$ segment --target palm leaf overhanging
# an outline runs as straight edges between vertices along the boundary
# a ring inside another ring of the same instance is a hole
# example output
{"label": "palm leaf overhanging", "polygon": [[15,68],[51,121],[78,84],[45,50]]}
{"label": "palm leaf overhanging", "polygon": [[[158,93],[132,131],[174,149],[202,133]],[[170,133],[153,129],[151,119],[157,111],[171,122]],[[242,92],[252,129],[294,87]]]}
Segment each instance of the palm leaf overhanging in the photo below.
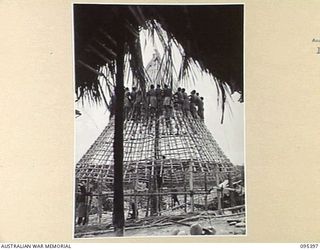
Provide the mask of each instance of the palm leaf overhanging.
{"label": "palm leaf overhanging", "polygon": [[[111,93],[116,71],[116,63],[115,63],[117,47],[116,35],[118,27],[118,21],[117,17],[120,11],[124,18],[123,22],[126,30],[125,39],[126,44],[125,49],[134,81],[144,93],[148,79],[143,64],[141,52],[139,32],[143,29],[148,29],[149,36],[153,41],[156,33],[165,51],[164,69],[168,77],[167,82],[172,80],[174,73],[178,75],[178,80],[182,82],[185,78],[194,79],[191,64],[198,64],[202,70],[209,72],[213,75],[220,94],[222,111],[225,109],[226,89],[230,89],[231,94],[236,91],[241,94],[240,100],[243,100],[243,5],[234,5],[180,6],[170,5],[172,6],[140,5],[131,6],[125,5],[98,5],[76,4],[74,8],[75,38],[75,67],[76,95],[78,99],[86,97],[91,100],[98,102],[106,102],[106,97],[98,77],[103,77],[108,84],[107,92]],[[183,59],[179,70],[173,68],[171,50],[174,44],[180,50]],[[106,67],[113,81],[108,79],[102,72],[102,67]]]}
{"label": "palm leaf overhanging", "polygon": [[180,49],[182,56],[182,61],[178,77],[182,81],[185,77],[194,78],[191,64],[199,65],[202,69],[210,72],[215,78],[216,85],[221,94],[222,100],[222,111],[224,111],[228,83],[232,92],[237,91],[243,95],[243,29],[243,5],[207,6],[153,6],[101,5],[83,5],[75,4],[74,8],[75,40],[75,76],[77,101],[86,97],[96,102],[103,100],[108,107],[106,96],[101,83],[101,77],[105,80],[110,96],[112,91],[109,87],[113,86],[116,98],[114,125],[114,135],[113,150],[114,154],[113,211],[113,225],[117,236],[123,236],[124,232],[123,166],[124,93],[124,84],[125,78],[124,73],[131,73],[135,84],[145,93],[148,78],[143,65],[139,35],[141,28],[149,29],[151,36],[157,34],[165,50],[161,66],[167,78],[164,80],[172,86],[174,75],[177,71],[173,66],[172,47],[174,43]]}

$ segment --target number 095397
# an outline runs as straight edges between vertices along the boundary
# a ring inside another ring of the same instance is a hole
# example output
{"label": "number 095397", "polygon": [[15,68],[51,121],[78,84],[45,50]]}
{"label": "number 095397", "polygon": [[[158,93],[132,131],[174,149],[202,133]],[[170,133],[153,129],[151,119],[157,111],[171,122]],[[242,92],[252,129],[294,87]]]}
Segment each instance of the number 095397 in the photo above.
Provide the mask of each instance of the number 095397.
{"label": "number 095397", "polygon": [[318,248],[318,244],[316,243],[312,243],[308,244],[304,243],[305,244],[300,244],[300,248],[309,249],[314,249]]}

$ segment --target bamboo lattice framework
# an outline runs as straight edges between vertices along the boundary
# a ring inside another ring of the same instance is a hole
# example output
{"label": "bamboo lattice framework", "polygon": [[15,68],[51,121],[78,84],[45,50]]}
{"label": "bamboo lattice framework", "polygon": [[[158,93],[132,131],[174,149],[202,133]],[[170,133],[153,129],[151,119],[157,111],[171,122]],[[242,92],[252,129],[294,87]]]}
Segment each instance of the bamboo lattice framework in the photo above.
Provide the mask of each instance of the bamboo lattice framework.
{"label": "bamboo lattice framework", "polygon": [[[207,183],[216,184],[216,176],[221,180],[225,179],[228,173],[234,171],[234,166],[223,152],[207,128],[203,120],[192,115],[189,111],[185,112],[179,107],[172,108],[169,115],[163,112],[157,115],[150,115],[147,108],[142,108],[140,117],[135,116],[134,111],[130,112],[124,123],[124,145],[123,178],[125,187],[131,189],[137,182],[149,184],[156,177],[161,179],[162,187],[182,187],[187,184],[190,177],[190,169],[193,168],[193,181],[195,186],[203,184],[205,174]],[[87,179],[103,181],[107,186],[112,187],[113,179],[113,170],[114,162],[113,157],[114,117],[111,117],[109,123],[100,135],[76,165],[76,177],[78,180]]]}
{"label": "bamboo lattice framework", "polygon": [[[203,119],[189,109],[185,109],[183,104],[177,103],[171,96],[171,105],[166,108],[162,105],[163,100],[157,102],[157,108],[153,111],[149,106],[147,93],[143,90],[140,106],[131,108],[129,112],[125,111],[124,132],[124,139],[123,178],[125,187],[129,189],[136,189],[137,183],[152,184],[156,178],[162,187],[185,187],[191,178],[195,186],[203,186],[204,181],[208,184],[217,184],[216,179],[222,180],[227,178],[229,172],[234,172],[234,166],[223,152],[207,128]],[[76,176],[77,180],[88,179],[102,181],[112,190],[114,161],[113,154],[114,132],[114,116],[111,115],[108,125],[76,165]],[[168,60],[164,54],[162,60],[160,55],[156,50],[145,71],[149,77],[148,86],[159,84],[164,88],[164,82],[159,82],[159,79],[170,82],[169,76],[173,73],[167,72],[162,68]]]}

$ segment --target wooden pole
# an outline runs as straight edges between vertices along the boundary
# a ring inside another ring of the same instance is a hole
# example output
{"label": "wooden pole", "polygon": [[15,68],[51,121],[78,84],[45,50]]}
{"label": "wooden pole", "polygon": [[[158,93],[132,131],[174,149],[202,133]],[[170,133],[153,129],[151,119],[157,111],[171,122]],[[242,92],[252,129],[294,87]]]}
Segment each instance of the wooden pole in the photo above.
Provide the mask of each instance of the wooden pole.
{"label": "wooden pole", "polygon": [[76,223],[77,225],[78,207],[77,197],[78,190],[79,180],[80,179],[76,178],[75,183],[75,198],[74,202],[75,206],[74,209],[75,207],[74,220],[74,231],[75,233]]}
{"label": "wooden pole", "polygon": [[194,192],[193,187],[193,162],[191,161],[189,165],[189,169],[190,177],[189,181],[190,193],[190,206],[191,212],[194,212],[194,197],[193,190]]}
{"label": "wooden pole", "polygon": [[[135,196],[139,197],[144,196],[164,195],[164,193],[158,192],[152,192],[148,193],[135,193],[137,194],[131,193],[124,193],[124,196],[130,197],[131,196]],[[186,191],[187,192],[182,191],[179,191],[175,192],[166,192],[167,195],[175,194],[179,195],[190,194],[190,192]],[[193,191],[193,194],[198,195],[204,195],[207,194],[203,191]],[[101,195],[104,196],[108,196],[111,194],[105,193]],[[98,194],[93,194],[90,196],[98,196]],[[112,193],[111,196],[112,198]]]}
{"label": "wooden pole", "polygon": [[[162,195],[164,195],[165,194],[160,192],[156,193],[152,192],[148,192],[146,193],[135,193],[137,194],[129,193],[124,193],[124,196],[138,196],[136,197],[145,196]],[[174,194],[181,195],[190,194],[190,192],[186,191],[179,191],[175,192],[166,192],[167,195]],[[200,195],[204,195],[207,193],[204,191],[193,191],[193,194]],[[102,193],[101,196],[108,196],[113,197],[113,193],[106,192],[108,193]],[[100,194],[94,193],[90,195],[93,196],[91,197],[98,196]],[[235,189],[230,189],[224,188],[224,190],[233,190]],[[215,187],[213,187],[213,189],[218,189]]]}
{"label": "wooden pole", "polygon": [[[170,191],[173,192],[173,188],[172,177],[172,169],[170,169]],[[171,207],[174,207],[175,203],[174,205],[174,200],[172,199],[172,195],[170,198],[171,202]]]}
{"label": "wooden pole", "polygon": [[[149,213],[149,209],[152,197],[152,196],[149,195],[150,190],[152,193],[152,172],[150,168],[149,170],[149,177],[148,192],[147,204],[146,209],[146,215],[144,216],[148,217]],[[151,213],[151,208],[150,210],[150,215]]]}
{"label": "wooden pole", "polygon": [[162,179],[161,174],[161,165],[157,165],[157,191],[159,194],[157,199],[158,201],[158,212],[160,216],[161,214],[161,210],[162,198],[161,194],[162,188],[161,189],[162,183],[161,177]]}
{"label": "wooden pole", "polygon": [[184,198],[184,203],[185,205],[184,210],[186,214],[187,211],[187,197],[186,190],[187,192],[186,181],[186,171],[184,168],[184,193],[185,191]]}
{"label": "wooden pole", "polygon": [[138,210],[137,201],[137,197],[136,192],[137,194],[138,177],[138,173],[136,173],[134,187],[134,204],[135,210],[133,211],[134,213],[134,219],[137,219],[138,217]]}
{"label": "wooden pole", "polygon": [[115,91],[116,99],[115,116],[114,145],[113,143],[114,151],[114,195],[113,218],[113,223],[115,232],[115,236],[124,236],[124,207],[123,184],[123,139],[124,117],[123,110],[124,112],[124,57],[125,53],[124,49],[125,43],[125,38],[124,19],[120,12],[118,16],[118,28],[116,33],[117,47],[116,70],[116,84]]}
{"label": "wooden pole", "polygon": [[158,212],[158,197],[156,193],[157,193],[157,186],[156,169],[156,165],[154,161],[152,162],[153,166],[151,172],[151,193],[152,193],[150,201],[150,214],[152,215],[156,215]]}
{"label": "wooden pole", "polygon": [[[235,191],[231,190],[229,190],[230,204],[231,208],[232,207],[236,205],[235,198]],[[229,171],[228,175],[229,187],[233,189],[234,187],[233,183],[233,179],[231,174]]]}
{"label": "wooden pole", "polygon": [[[157,216],[159,212],[159,198],[157,194],[154,195],[155,201],[155,212]],[[153,191],[156,193],[158,193],[158,187],[157,174],[155,174],[154,177],[155,190]]]}
{"label": "wooden pole", "polygon": [[[86,207],[87,205],[86,214],[86,220],[85,224],[87,225],[89,223],[89,219],[91,206],[92,200],[92,196],[87,196],[86,194]],[[91,191],[90,188],[90,180],[88,177],[86,185],[86,191],[87,193]]]}
{"label": "wooden pole", "polygon": [[[155,131],[154,150],[154,157],[156,161],[154,163],[154,169],[153,173],[154,183],[154,192],[157,193],[159,192],[160,187],[158,184],[158,180],[160,173],[160,168],[158,160],[159,160],[160,156],[159,144],[160,140],[159,121],[159,116],[157,111],[155,115],[154,113],[154,116],[153,120],[155,120]],[[155,206],[154,212],[157,214],[159,213],[160,209],[160,197],[157,195],[156,194],[153,200],[155,204],[152,206]]]}
{"label": "wooden pole", "polygon": [[101,197],[102,191],[102,185],[100,177],[98,180],[98,191],[99,195],[98,200],[98,220],[99,224],[101,224],[102,216],[102,195]]}
{"label": "wooden pole", "polygon": [[219,214],[221,214],[221,195],[219,187],[219,177],[218,168],[216,168],[216,177],[217,193],[218,209]]}
{"label": "wooden pole", "polygon": [[160,199],[161,195],[160,197],[161,192],[160,190],[161,184],[159,180],[160,178],[160,166],[158,162],[157,162],[155,166],[156,176],[155,174],[156,188],[156,193],[158,193],[158,195],[156,195],[156,197],[157,215],[160,215],[161,208],[160,207],[161,201]]}
{"label": "wooden pole", "polygon": [[207,198],[207,173],[205,173],[204,176],[205,192],[206,193],[204,198],[205,200],[204,199],[205,203],[205,211],[209,210],[208,209]]}

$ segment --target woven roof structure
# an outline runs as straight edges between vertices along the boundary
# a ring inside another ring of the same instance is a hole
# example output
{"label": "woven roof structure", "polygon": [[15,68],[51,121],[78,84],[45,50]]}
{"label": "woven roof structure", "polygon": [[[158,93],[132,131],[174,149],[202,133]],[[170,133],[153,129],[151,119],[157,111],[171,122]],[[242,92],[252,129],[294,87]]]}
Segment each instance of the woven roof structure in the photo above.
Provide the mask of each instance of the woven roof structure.
{"label": "woven roof structure", "polygon": [[[194,184],[202,184],[205,177],[207,182],[214,182],[218,174],[220,180],[226,177],[226,173],[233,171],[233,165],[223,152],[207,128],[202,118],[190,110],[185,110],[183,105],[177,104],[172,96],[171,101],[172,106],[168,109],[162,106],[163,99],[153,113],[151,110],[146,96],[144,96],[138,110],[132,107],[126,115],[124,126],[124,143],[123,176],[124,184],[130,187],[132,182],[149,183],[156,176],[161,179],[162,186],[172,187],[185,185],[186,181],[190,178],[190,165],[193,170],[193,180]],[[79,179],[93,179],[102,180],[111,186],[113,182],[113,174],[114,158],[113,153],[114,131],[114,116],[111,116],[109,123],[90,148],[80,160],[76,167],[76,177]],[[155,52],[147,67],[147,71],[151,83],[159,83],[159,78],[165,78],[165,73],[162,69],[160,63],[161,59],[159,54]],[[155,75],[155,70],[158,71]]]}
{"label": "woven roof structure", "polygon": [[[124,183],[130,183],[138,174],[139,182],[149,182],[150,176],[154,175],[156,168],[160,171],[164,185],[169,185],[172,181],[176,186],[184,182],[183,175],[189,168],[189,164],[193,165],[194,173],[209,173],[208,180],[214,178],[214,171],[218,170],[221,174],[232,170],[232,164],[222,151],[219,146],[210,133],[202,120],[193,118],[191,114],[184,115],[181,110],[174,110],[171,120],[172,132],[167,124],[164,116],[160,116],[159,120],[150,118],[143,122],[138,122],[134,120],[126,120],[125,124],[124,139]],[[76,174],[79,179],[85,178],[102,179],[112,183],[113,179],[113,134],[114,120],[112,118],[108,125],[87,152],[78,163],[76,169]],[[157,127],[157,122],[160,130],[156,131]]]}
{"label": "woven roof structure", "polygon": [[[194,118],[190,112],[185,113],[179,108],[174,108],[169,119],[164,113],[157,116],[151,116],[147,113],[142,113],[140,118],[135,119],[132,111],[125,122],[124,137],[124,183],[128,185],[133,181],[138,181],[143,183],[147,183],[151,180],[152,176],[158,175],[162,178],[163,186],[182,186],[186,181],[189,175],[188,171],[191,163],[193,168],[195,184],[203,182],[204,174],[207,173],[208,182],[214,181],[217,171],[222,178],[226,173],[233,170],[233,165],[223,152],[207,128],[203,120],[199,118]],[[107,183],[113,184],[113,149],[114,127],[114,118],[112,117],[109,123],[101,134],[78,163],[76,167],[76,177],[80,179],[86,178],[103,180]]]}

